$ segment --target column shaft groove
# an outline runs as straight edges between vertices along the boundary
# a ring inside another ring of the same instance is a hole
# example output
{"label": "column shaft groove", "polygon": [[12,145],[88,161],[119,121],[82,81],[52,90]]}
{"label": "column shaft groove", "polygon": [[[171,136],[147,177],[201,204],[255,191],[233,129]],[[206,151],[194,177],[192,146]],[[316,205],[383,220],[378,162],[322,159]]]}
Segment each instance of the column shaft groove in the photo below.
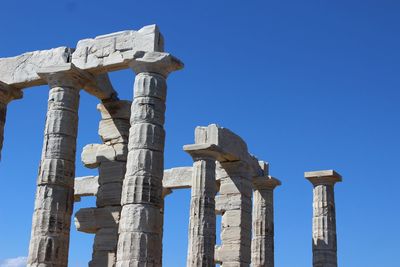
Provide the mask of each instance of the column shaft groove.
{"label": "column shaft groove", "polygon": [[61,87],[52,85],[49,94],[48,107],[41,162],[38,175],[36,196],[33,216],[31,238],[29,249],[28,266],[57,266],[64,267],[68,266],[68,257],[69,241],[71,217],[73,209],[76,143],[78,122],[79,90],[75,88],[66,86]]}

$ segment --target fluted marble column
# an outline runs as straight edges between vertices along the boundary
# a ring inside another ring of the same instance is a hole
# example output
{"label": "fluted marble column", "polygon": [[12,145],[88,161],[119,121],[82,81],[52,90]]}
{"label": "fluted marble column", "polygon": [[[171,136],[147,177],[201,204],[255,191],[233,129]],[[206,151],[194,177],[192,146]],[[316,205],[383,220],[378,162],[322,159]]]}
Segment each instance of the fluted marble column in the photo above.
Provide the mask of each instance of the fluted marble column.
{"label": "fluted marble column", "polygon": [[280,181],[270,176],[265,176],[263,177],[256,177],[253,182],[254,187],[253,200],[253,221],[252,225],[253,229],[252,248],[252,267],[274,267],[274,212],[273,191],[277,186],[282,185]]}
{"label": "fluted marble column", "polygon": [[166,78],[170,72],[181,68],[182,64],[178,60],[166,53],[152,53],[151,57],[144,57],[137,61],[132,62],[131,67],[136,73],[134,89],[134,100],[132,104],[131,112],[128,151],[127,168],[123,184],[121,201],[122,209],[119,227],[119,235],[117,253],[117,266],[162,266],[162,236],[163,214],[162,184],[165,134],[164,129],[166,93],[167,89]]}
{"label": "fluted marble column", "polygon": [[80,73],[70,65],[61,70],[48,73],[41,73],[47,80],[50,87],[42,156],[37,181],[37,187],[28,260],[28,266],[55,266],[64,267],[68,266],[68,255],[71,215],[73,207],[76,144],[78,120],[79,92],[83,85],[83,81],[80,77]]}
{"label": "fluted marble column", "polygon": [[22,91],[11,87],[1,82],[0,83],[0,161],[1,159],[1,151],[3,146],[4,134],[4,129],[6,121],[7,106],[9,102],[13,100],[14,99],[18,99],[22,97]]}
{"label": "fluted marble column", "polygon": [[204,149],[198,149],[194,146],[185,146],[184,150],[190,154],[194,160],[192,177],[191,196],[188,242],[187,267],[206,267],[215,266],[214,257],[215,252],[216,234],[215,196],[217,191],[216,176],[216,158],[218,157],[214,151],[208,148]]}
{"label": "fluted marble column", "polygon": [[336,172],[332,170],[323,171],[305,172],[305,178],[308,179],[313,185],[313,216],[312,237],[313,241],[312,245],[313,255],[313,267],[337,267],[337,248],[336,225],[335,205],[334,194],[334,183],[342,181],[342,177]]}

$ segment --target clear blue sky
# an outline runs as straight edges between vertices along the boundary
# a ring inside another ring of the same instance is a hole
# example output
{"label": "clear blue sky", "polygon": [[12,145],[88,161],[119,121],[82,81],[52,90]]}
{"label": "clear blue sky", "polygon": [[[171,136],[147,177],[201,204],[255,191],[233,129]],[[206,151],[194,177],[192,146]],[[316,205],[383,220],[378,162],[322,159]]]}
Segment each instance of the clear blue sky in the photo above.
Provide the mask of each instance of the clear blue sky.
{"label": "clear blue sky", "polygon": [[[51,0],[22,1],[14,0],[1,2],[0,31],[0,57],[14,56],[26,51],[45,49],[65,45],[73,47],[79,39],[127,29],[138,29],[145,25],[157,23],[165,35],[166,50],[185,61],[185,70],[172,74],[169,80],[166,128],[167,132],[165,168],[191,165],[191,158],[182,151],[182,145],[193,143],[194,126],[217,123],[236,132],[247,141],[250,151],[261,159],[270,161],[271,174],[284,183],[275,193],[275,242],[277,267],[311,267],[312,186],[303,177],[304,171],[334,168],[344,176],[344,182],[336,186],[336,198],[339,265],[351,267],[399,267],[400,235],[399,189],[400,131],[400,2],[383,0],[311,1],[286,0],[278,1],[109,1],[96,0],[77,1]],[[25,97],[9,105],[2,161],[0,165],[0,260],[27,255],[37,171],[40,159],[47,102],[47,86],[25,90]],[[190,191],[175,191],[167,198],[164,239],[164,267],[185,267],[189,200]],[[82,91],[76,175],[95,174],[94,170],[85,169],[80,162],[80,151],[85,144],[100,142],[97,132],[99,115],[95,108],[97,100]],[[91,252],[92,236],[72,230],[70,253],[70,267],[87,266]],[[111,74],[111,78],[122,99],[131,99],[133,75],[129,70]],[[94,200],[86,200],[76,206],[74,210],[94,205]]]}

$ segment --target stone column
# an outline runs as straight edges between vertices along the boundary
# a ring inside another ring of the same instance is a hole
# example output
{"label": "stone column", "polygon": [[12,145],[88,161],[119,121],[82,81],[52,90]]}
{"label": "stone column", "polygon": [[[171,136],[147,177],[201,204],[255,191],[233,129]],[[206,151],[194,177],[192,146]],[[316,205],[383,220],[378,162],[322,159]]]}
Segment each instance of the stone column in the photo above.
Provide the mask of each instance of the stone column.
{"label": "stone column", "polygon": [[20,90],[15,89],[1,82],[0,83],[0,161],[1,159],[1,152],[3,144],[4,136],[4,130],[6,119],[7,107],[8,103],[14,99],[17,99],[22,98],[22,91]]}
{"label": "stone column", "polygon": [[136,73],[134,89],[134,99],[131,110],[127,166],[125,178],[123,184],[121,201],[122,209],[119,227],[119,234],[117,254],[117,266],[162,266],[162,233],[163,215],[162,208],[163,204],[162,193],[163,164],[165,135],[164,129],[166,92],[167,88],[166,79],[169,73],[182,67],[181,63],[169,54],[163,53],[153,53],[148,57],[144,57],[132,62],[131,67]]}
{"label": "stone column", "polygon": [[33,216],[31,237],[29,249],[28,266],[57,266],[64,267],[68,266],[68,255],[70,226],[74,195],[75,160],[78,119],[79,91],[83,84],[80,74],[71,64],[60,70],[56,67],[50,73],[41,73],[47,80],[50,87],[42,156],[38,175],[36,196]]}
{"label": "stone column", "polygon": [[313,267],[337,267],[337,248],[336,225],[335,205],[334,196],[334,183],[342,181],[342,177],[336,172],[332,170],[323,171],[305,172],[305,178],[309,180],[313,185],[313,222],[312,231],[313,241],[312,245],[313,253]]}
{"label": "stone column", "polygon": [[101,115],[101,119],[98,132],[104,144],[91,144],[84,147],[82,154],[82,161],[87,168],[98,168],[99,173],[97,181],[98,185],[96,196],[96,208],[85,208],[78,211],[75,216],[75,221],[78,231],[90,233],[95,233],[92,256],[92,260],[89,263],[89,267],[110,267],[115,266],[118,240],[118,227],[121,209],[121,201],[122,185],[125,174],[126,163],[127,159],[130,111],[131,101],[110,100],[96,106]]}
{"label": "stone column", "polygon": [[220,184],[219,194],[216,198],[216,211],[222,215],[221,226],[221,245],[217,248],[216,257],[221,266],[226,267],[236,266],[238,267],[250,266],[251,260],[252,211],[252,205],[251,201],[252,195],[252,176],[248,164],[241,161],[221,163],[217,171],[217,179]]}
{"label": "stone column", "polygon": [[192,178],[191,195],[188,242],[187,267],[206,267],[215,266],[214,256],[215,252],[216,234],[215,196],[217,191],[216,176],[216,162],[217,154],[211,149],[197,149],[193,144],[193,149],[188,146],[184,147],[185,151],[191,155],[194,161],[193,166]]}
{"label": "stone column", "polygon": [[253,181],[254,190],[253,199],[253,220],[252,257],[252,267],[274,267],[274,215],[273,192],[276,186],[282,185],[280,181],[268,175],[268,172],[266,176],[256,177]]}

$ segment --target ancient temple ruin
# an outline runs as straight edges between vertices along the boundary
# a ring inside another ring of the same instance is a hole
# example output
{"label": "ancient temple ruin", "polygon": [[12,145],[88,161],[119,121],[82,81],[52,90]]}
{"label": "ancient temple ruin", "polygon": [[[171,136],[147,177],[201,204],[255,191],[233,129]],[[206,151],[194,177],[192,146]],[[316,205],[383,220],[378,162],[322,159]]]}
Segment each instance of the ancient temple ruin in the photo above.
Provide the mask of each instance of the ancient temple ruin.
{"label": "ancient temple ruin", "polygon": [[[42,154],[38,177],[28,261],[28,266],[68,266],[69,239],[72,216],[78,231],[95,235],[91,260],[88,266],[162,266],[162,250],[164,199],[174,190],[191,190],[187,259],[187,267],[214,266],[218,264],[225,267],[242,266],[274,266],[274,238],[273,199],[274,189],[282,183],[270,175],[268,163],[252,155],[241,137],[229,130],[214,124],[198,127],[194,130],[194,143],[183,146],[183,150],[193,158],[193,165],[164,170],[164,153],[165,133],[164,128],[168,74],[183,68],[183,62],[165,51],[163,37],[156,25],[149,25],[137,31],[124,31],[82,40],[77,43],[76,48],[63,47],[26,53],[15,57],[0,59],[0,151],[2,146],[7,106],[9,102],[22,98],[22,90],[29,87],[48,84],[50,88]],[[313,245],[313,266],[318,267],[337,267],[335,210],[333,184],[341,180],[341,176],[333,171],[305,172],[305,177],[311,181],[314,187]],[[102,143],[85,145],[81,155],[81,160],[87,168],[98,168],[98,176],[75,177],[76,142],[78,126],[79,93],[82,89],[99,99],[98,110],[101,116],[98,130]],[[108,77],[108,72],[131,68],[135,75],[133,101],[119,99]],[[96,206],[73,211],[74,203],[87,196],[96,196]],[[216,228],[221,228],[221,244],[216,246]],[[221,225],[216,224],[216,215],[223,217]]]}

